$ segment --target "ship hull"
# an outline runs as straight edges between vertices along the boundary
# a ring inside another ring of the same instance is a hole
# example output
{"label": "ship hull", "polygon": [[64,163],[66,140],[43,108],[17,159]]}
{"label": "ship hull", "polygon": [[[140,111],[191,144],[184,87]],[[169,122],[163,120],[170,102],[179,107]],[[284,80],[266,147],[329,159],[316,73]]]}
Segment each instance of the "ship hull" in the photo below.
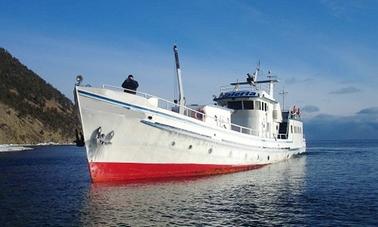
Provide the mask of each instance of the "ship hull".
{"label": "ship hull", "polygon": [[267,164],[236,165],[190,164],[186,164],[150,163],[113,163],[93,162],[89,164],[91,178],[93,182],[127,182],[147,180],[172,179],[177,178],[188,177],[203,176],[221,174],[250,170],[262,167]]}
{"label": "ship hull", "polygon": [[[200,121],[159,107],[148,99],[139,96],[111,90],[97,88],[77,87],[77,94],[91,179],[94,182],[134,181],[142,180],[210,175],[255,169],[269,164],[291,158],[294,155],[305,152],[305,140],[281,140],[255,137],[219,127],[210,126]],[[113,134],[110,138],[100,141],[98,137],[101,133],[106,138]]]}

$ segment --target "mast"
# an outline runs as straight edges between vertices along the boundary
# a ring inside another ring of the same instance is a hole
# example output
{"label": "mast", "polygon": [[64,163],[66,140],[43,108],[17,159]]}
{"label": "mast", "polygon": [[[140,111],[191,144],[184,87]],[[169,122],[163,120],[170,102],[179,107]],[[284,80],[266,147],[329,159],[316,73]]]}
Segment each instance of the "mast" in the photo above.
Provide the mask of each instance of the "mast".
{"label": "mast", "polygon": [[289,94],[287,93],[289,92],[285,91],[284,87],[282,91],[283,92],[278,93],[282,95],[282,100],[283,104],[282,108],[282,112],[284,112],[285,108],[285,95]]}
{"label": "mast", "polygon": [[175,57],[175,61],[177,77],[178,82],[179,94],[178,104],[179,106],[179,113],[182,114],[184,113],[185,99],[183,87],[182,82],[181,72],[179,60],[178,53],[178,49],[176,45],[174,45],[173,48]]}
{"label": "mast", "polygon": [[268,77],[267,75],[269,82],[270,80],[269,85],[269,94],[272,99],[273,99],[274,91],[274,81],[272,80],[273,76],[272,77],[271,72],[269,69],[268,73]]}
{"label": "mast", "polygon": [[260,70],[260,61],[259,59],[257,66],[256,65],[256,70],[254,74],[255,77],[254,80],[257,81],[258,74]]}

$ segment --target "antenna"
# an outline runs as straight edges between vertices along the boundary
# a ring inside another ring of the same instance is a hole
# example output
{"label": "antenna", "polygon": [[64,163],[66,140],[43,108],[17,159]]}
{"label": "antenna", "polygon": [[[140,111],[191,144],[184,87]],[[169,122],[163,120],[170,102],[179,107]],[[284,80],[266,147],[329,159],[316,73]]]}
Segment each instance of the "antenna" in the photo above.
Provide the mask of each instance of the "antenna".
{"label": "antenna", "polygon": [[240,85],[238,80],[237,78],[237,82],[234,88],[235,91],[239,91],[240,87]]}
{"label": "antenna", "polygon": [[283,102],[282,112],[284,112],[285,106],[285,95],[289,94],[288,93],[287,90],[286,92],[284,87],[282,91],[283,92],[278,93],[281,95],[282,95],[282,104]]}
{"label": "antenna", "polygon": [[267,77],[269,80],[275,77],[275,75],[274,77],[271,73],[271,70],[268,70],[268,73]]}

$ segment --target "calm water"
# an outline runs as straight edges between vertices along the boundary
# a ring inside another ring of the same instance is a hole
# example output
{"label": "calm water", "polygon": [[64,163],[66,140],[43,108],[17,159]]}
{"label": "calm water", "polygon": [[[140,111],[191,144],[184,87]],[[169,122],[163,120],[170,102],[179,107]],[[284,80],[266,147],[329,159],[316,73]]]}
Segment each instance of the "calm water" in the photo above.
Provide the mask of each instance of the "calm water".
{"label": "calm water", "polygon": [[31,151],[0,153],[0,226],[16,226],[67,225],[71,226],[86,225],[110,226],[173,225],[291,225],[378,225],[378,141],[319,141],[309,142],[307,155],[252,171],[195,179],[124,185],[120,184],[90,184],[84,150],[76,147],[66,146],[38,147]]}

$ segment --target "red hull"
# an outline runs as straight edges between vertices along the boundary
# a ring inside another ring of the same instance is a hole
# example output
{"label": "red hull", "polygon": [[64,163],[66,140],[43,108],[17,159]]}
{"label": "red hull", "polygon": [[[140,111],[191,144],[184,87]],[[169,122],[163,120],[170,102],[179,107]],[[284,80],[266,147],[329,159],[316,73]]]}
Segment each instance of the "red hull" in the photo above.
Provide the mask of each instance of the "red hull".
{"label": "red hull", "polygon": [[202,164],[152,164],[130,163],[114,163],[92,162],[89,165],[92,182],[109,182],[122,181],[126,182],[144,180],[163,179],[168,178],[187,177],[211,175],[235,172],[256,169],[264,166],[264,164],[244,165],[224,165]]}

